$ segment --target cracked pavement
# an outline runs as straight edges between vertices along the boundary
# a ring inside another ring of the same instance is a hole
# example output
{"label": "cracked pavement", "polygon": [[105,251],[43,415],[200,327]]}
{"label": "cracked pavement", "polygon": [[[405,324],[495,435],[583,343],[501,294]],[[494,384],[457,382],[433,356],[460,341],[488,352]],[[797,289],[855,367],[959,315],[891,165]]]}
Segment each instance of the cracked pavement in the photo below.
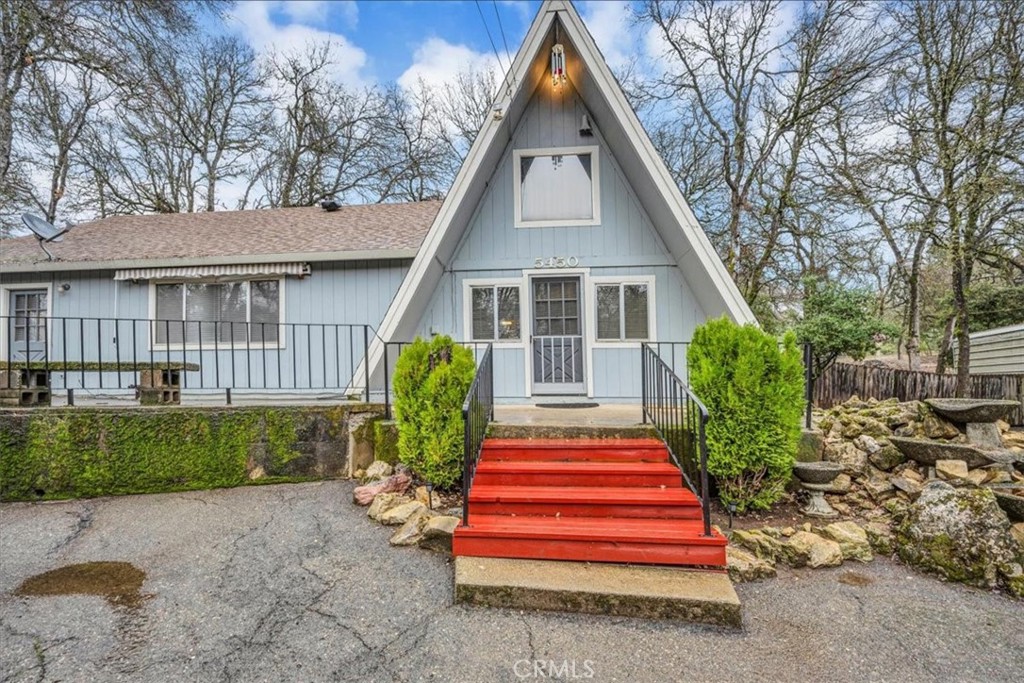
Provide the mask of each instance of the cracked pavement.
{"label": "cracked pavement", "polygon": [[[0,505],[0,681],[421,681],[514,681],[547,678],[605,681],[1016,681],[1024,667],[1024,604],[1002,596],[938,582],[886,560],[829,570],[784,572],[777,580],[737,587],[745,609],[744,631],[733,632],[676,623],[605,617],[468,608],[453,605],[450,559],[415,548],[389,548],[388,532],[365,518],[365,509],[352,506],[350,482],[332,481],[53,503]],[[27,577],[67,564],[101,560],[131,562],[147,573],[141,609],[117,608],[94,596],[20,597],[11,594]],[[839,583],[839,577],[851,571],[871,580],[866,586]]]}

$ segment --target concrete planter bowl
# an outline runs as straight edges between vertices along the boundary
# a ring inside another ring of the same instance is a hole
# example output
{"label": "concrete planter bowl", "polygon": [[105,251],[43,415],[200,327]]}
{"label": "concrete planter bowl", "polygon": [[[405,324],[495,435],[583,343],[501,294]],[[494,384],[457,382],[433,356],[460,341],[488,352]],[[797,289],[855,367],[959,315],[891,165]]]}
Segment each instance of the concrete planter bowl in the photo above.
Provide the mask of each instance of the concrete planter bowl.
{"label": "concrete planter bowl", "polygon": [[1015,409],[1020,407],[1020,402],[1011,400],[951,398],[947,399],[934,398],[925,400],[926,404],[934,411],[954,422],[961,423],[991,423],[1006,417]]}
{"label": "concrete planter bowl", "polygon": [[843,470],[843,466],[839,463],[824,461],[819,462],[795,463],[793,469],[794,475],[802,482],[808,484],[818,484],[823,485],[832,482]]}

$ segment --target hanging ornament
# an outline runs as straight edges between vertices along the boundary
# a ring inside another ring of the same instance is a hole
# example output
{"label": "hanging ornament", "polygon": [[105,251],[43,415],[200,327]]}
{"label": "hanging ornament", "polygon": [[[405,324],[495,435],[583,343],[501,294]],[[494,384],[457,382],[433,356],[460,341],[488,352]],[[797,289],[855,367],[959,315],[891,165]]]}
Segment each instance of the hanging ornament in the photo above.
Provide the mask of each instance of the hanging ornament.
{"label": "hanging ornament", "polygon": [[564,46],[561,43],[557,43],[553,45],[551,55],[551,67],[552,83],[554,87],[558,87],[566,82]]}

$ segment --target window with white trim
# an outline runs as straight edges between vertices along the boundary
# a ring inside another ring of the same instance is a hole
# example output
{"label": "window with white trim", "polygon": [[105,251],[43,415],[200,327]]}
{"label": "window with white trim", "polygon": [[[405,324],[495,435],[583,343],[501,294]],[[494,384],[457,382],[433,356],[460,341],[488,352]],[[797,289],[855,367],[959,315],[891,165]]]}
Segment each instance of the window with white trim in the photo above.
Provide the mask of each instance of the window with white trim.
{"label": "window with white trim", "polygon": [[597,341],[641,341],[650,339],[649,300],[649,285],[645,283],[624,283],[596,284],[596,303]]}
{"label": "window with white trim", "polygon": [[598,175],[598,148],[597,146],[543,150],[518,150],[514,152],[515,219],[517,227],[569,226],[595,225],[599,222]]}
{"label": "window with white trim", "polygon": [[511,285],[484,285],[482,286],[470,286],[471,324],[471,340],[476,341],[517,341],[521,340],[520,286]]}
{"label": "window with white trim", "polygon": [[233,282],[184,282],[155,284],[155,343],[160,344],[177,344],[200,345],[227,343],[277,343],[279,339],[280,309],[280,280],[254,280]]}

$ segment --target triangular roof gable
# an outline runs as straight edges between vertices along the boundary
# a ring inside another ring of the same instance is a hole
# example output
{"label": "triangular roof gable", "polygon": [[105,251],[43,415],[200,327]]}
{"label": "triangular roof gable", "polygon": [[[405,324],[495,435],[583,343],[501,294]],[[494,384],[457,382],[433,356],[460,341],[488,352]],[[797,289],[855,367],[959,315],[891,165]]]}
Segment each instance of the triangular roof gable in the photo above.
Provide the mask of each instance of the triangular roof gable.
{"label": "triangular roof gable", "polygon": [[[510,138],[541,78],[546,78],[554,21],[560,21],[560,41],[566,45],[569,76],[620,165],[632,180],[634,189],[705,311],[711,315],[723,312],[742,324],[756,320],[669,173],[575,8],[566,0],[545,0],[527,33],[505,81],[510,87],[498,96],[496,104],[504,116],[487,118],[471,147],[451,189],[378,330],[380,340],[404,341],[412,337],[421,315],[462,237]],[[384,347],[379,340],[370,348],[371,367],[378,369]]]}

